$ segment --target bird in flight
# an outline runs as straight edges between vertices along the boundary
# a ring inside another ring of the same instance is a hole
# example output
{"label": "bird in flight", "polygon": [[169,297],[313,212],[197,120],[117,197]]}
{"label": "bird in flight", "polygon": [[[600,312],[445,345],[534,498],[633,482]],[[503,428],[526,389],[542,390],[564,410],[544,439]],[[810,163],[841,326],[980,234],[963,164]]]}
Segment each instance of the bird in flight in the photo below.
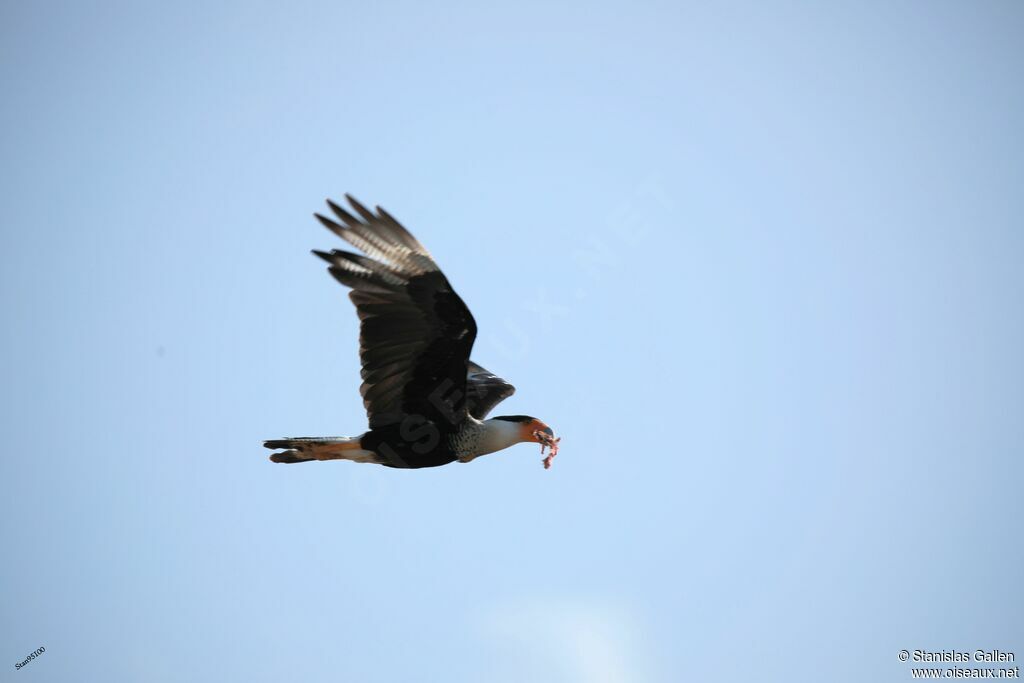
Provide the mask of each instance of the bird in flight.
{"label": "bird in flight", "polygon": [[269,459],[280,464],[340,459],[399,468],[435,467],[458,461],[464,463],[522,442],[536,442],[551,450],[542,462],[548,468],[559,447],[551,427],[537,418],[520,415],[486,418],[493,408],[514,393],[515,387],[469,359],[478,329],[472,315],[424,246],[379,205],[374,213],[346,194],[354,214],[330,200],[326,201],[335,218],[314,214],[323,225],[365,255],[339,250],[312,252],[327,262],[330,274],[347,288],[360,320],[361,395],[369,420],[369,430],[357,437],[305,437],[264,441],[264,447],[277,450]]}

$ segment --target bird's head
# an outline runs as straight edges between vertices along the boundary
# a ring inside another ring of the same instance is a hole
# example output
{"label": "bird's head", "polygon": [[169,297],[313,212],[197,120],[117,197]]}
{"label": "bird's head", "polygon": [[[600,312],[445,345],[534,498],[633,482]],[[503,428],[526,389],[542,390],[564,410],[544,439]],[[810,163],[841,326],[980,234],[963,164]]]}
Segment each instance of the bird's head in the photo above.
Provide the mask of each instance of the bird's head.
{"label": "bird's head", "polygon": [[550,439],[554,437],[554,432],[547,424],[540,420],[530,416],[517,415],[513,416],[500,416],[493,419],[514,423],[518,426],[519,440],[523,442],[533,442],[544,443],[544,440]]}
{"label": "bird's head", "polygon": [[516,415],[518,416],[504,416],[493,418],[515,424],[518,429],[518,439],[522,442],[535,442],[541,444],[541,453],[544,453],[545,448],[550,448],[550,452],[544,460],[545,469],[549,468],[552,460],[558,451],[558,443],[561,439],[555,437],[552,428],[539,419],[529,416]]}

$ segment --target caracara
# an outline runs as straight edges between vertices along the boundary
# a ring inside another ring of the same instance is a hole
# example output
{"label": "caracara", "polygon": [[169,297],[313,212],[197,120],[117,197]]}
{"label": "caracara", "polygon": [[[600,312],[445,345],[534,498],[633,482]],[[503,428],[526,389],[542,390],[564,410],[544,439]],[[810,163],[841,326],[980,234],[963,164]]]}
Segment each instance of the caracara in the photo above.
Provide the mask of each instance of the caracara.
{"label": "caracara", "polygon": [[477,330],[472,314],[422,244],[380,206],[373,213],[350,196],[345,195],[358,217],[331,201],[327,203],[337,220],[315,213],[319,222],[365,255],[339,250],[312,252],[329,264],[329,274],[348,288],[360,321],[361,396],[369,419],[369,431],[357,437],[307,437],[264,441],[266,448],[285,449],[270,456],[273,462],[288,463],[342,459],[397,468],[435,467],[458,461],[464,463],[522,442],[535,442],[552,449],[542,463],[548,468],[559,444],[550,426],[535,418],[521,415],[487,418],[488,413],[500,402],[513,394],[516,388],[469,359]]}

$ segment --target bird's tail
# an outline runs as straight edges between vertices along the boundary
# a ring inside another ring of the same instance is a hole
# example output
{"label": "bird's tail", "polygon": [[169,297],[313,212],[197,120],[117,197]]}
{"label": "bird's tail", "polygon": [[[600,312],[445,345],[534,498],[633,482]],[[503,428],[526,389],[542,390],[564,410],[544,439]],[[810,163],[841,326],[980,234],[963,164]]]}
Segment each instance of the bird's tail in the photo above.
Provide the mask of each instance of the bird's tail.
{"label": "bird's tail", "polygon": [[329,460],[342,459],[367,463],[382,463],[374,451],[364,450],[361,446],[361,437],[304,437],[264,441],[264,447],[272,449],[288,449],[271,455],[269,460],[279,463],[295,463],[319,460]]}

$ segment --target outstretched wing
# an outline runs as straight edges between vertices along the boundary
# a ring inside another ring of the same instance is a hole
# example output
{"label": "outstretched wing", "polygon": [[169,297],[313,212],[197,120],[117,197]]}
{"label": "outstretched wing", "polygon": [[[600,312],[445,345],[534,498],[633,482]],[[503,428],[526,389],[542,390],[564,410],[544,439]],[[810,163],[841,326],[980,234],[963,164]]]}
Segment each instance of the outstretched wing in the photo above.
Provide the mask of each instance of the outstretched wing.
{"label": "outstretched wing", "polygon": [[515,387],[503,379],[495,375],[474,362],[469,360],[468,366],[467,389],[467,405],[470,415],[479,420],[483,420],[497,404],[515,393]]}
{"label": "outstretched wing", "polygon": [[402,422],[407,416],[456,423],[466,415],[467,364],[476,333],[476,323],[462,299],[456,294],[427,250],[402,226],[378,205],[374,214],[350,196],[345,195],[358,218],[331,201],[327,202],[338,221],[316,213],[316,217],[330,230],[367,255],[361,255],[345,251],[313,252],[330,263],[329,272],[341,283],[351,288],[350,296],[360,319],[361,392],[372,429]]}

